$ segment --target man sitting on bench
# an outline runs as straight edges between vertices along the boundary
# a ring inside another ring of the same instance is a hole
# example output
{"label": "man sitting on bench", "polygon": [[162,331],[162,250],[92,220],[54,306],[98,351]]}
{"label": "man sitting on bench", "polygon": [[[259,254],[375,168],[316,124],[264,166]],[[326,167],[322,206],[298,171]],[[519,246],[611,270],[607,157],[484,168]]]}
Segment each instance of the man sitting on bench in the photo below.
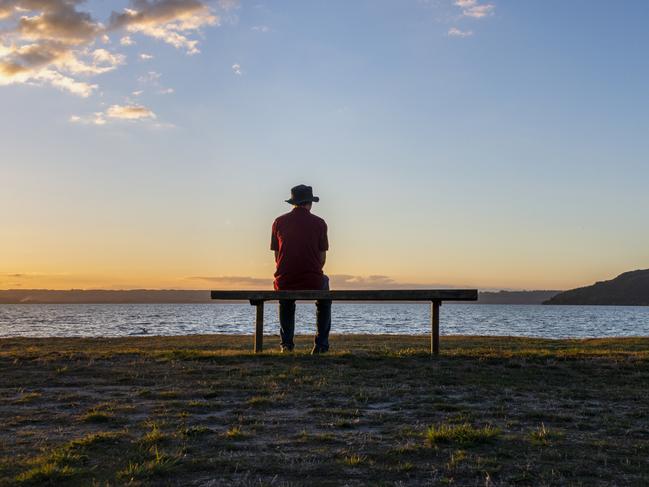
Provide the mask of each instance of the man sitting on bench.
{"label": "man sitting on bench", "polygon": [[[313,196],[312,186],[299,185],[291,188],[291,198],[285,202],[293,205],[292,211],[277,218],[273,223],[270,249],[274,251],[276,267],[274,286],[275,290],[329,290],[329,279],[323,272],[328,247],[327,226],[325,221],[311,213],[312,203],[320,201],[318,197]],[[281,344],[282,353],[294,350],[295,300],[279,300],[279,313]],[[326,353],[329,348],[328,338],[331,326],[331,300],[317,300],[316,304],[317,314],[317,332],[312,354]]]}

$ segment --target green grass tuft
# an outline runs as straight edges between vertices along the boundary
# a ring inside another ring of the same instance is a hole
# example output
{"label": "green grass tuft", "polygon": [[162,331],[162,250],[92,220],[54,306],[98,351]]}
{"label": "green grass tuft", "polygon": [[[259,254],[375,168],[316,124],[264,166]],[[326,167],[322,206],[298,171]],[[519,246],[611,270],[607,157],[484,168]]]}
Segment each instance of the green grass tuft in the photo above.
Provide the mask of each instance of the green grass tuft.
{"label": "green grass tuft", "polygon": [[163,477],[169,475],[178,467],[179,461],[179,457],[173,457],[160,453],[155,446],[153,452],[154,457],[150,460],[139,462],[130,462],[126,468],[117,472],[117,477],[122,480],[132,481],[140,479],[150,479],[154,477]]}
{"label": "green grass tuft", "polygon": [[42,394],[38,392],[30,392],[28,393],[24,393],[18,398],[13,402],[16,404],[20,404],[29,403],[34,401],[42,396]]}
{"label": "green grass tuft", "polygon": [[447,464],[447,469],[452,470],[458,467],[461,463],[465,461],[467,457],[466,451],[462,450],[456,450],[451,453],[449,460]]}
{"label": "green grass tuft", "polygon": [[59,481],[70,479],[80,472],[76,469],[67,465],[61,465],[55,462],[48,462],[36,466],[18,475],[15,479],[16,483],[27,485],[53,485]]}
{"label": "green grass tuft", "polygon": [[488,442],[496,438],[499,434],[500,430],[489,425],[477,429],[468,423],[463,423],[458,425],[442,423],[442,424],[430,426],[426,432],[426,438],[430,445],[434,445],[441,443],[452,443],[466,446],[476,444]]}
{"label": "green grass tuft", "polygon": [[366,463],[367,459],[367,457],[363,455],[357,454],[350,454],[352,455],[345,456],[343,459],[343,463],[347,464],[346,465],[354,467]]}
{"label": "green grass tuft", "polygon": [[562,435],[558,432],[551,430],[546,427],[544,423],[541,423],[537,429],[533,430],[530,434],[530,438],[532,443],[545,446],[549,445],[555,440],[559,439]]}
{"label": "green grass tuft", "polygon": [[45,455],[34,458],[30,462],[33,466],[18,474],[14,479],[16,483],[23,484],[51,485],[70,478],[82,475],[86,472],[85,466],[88,462],[92,453],[97,452],[97,448],[104,450],[109,444],[114,443],[124,436],[124,433],[108,432],[98,432],[69,442],[52,450]]}
{"label": "green grass tuft", "polygon": [[246,402],[249,406],[254,407],[261,407],[266,406],[272,403],[271,399],[265,396],[256,396],[249,398]]}
{"label": "green grass tuft", "polygon": [[231,439],[239,439],[244,437],[245,435],[242,431],[241,427],[239,426],[234,426],[230,428],[225,432],[225,434],[226,438]]}
{"label": "green grass tuft", "polygon": [[191,408],[201,409],[210,407],[211,403],[204,401],[192,400],[187,403],[187,406]]}
{"label": "green grass tuft", "polygon": [[140,442],[145,445],[156,445],[165,441],[169,439],[169,436],[162,432],[158,425],[155,423],[150,423],[150,430],[146,434],[141,437]]}

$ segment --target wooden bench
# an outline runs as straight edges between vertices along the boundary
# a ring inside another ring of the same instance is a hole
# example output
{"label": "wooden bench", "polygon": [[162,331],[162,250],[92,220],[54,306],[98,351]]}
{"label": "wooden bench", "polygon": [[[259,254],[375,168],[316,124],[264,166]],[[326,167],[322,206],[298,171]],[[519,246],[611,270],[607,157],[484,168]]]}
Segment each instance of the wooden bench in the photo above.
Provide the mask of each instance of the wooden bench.
{"label": "wooden bench", "polygon": [[433,290],[357,290],[319,291],[211,291],[211,298],[215,300],[246,300],[256,307],[256,324],[254,338],[254,350],[256,354],[263,350],[264,303],[268,301],[283,300],[322,300],[343,301],[424,301],[431,302],[431,354],[437,355],[439,351],[439,309],[443,301],[476,301],[478,297],[478,290],[437,289]]}

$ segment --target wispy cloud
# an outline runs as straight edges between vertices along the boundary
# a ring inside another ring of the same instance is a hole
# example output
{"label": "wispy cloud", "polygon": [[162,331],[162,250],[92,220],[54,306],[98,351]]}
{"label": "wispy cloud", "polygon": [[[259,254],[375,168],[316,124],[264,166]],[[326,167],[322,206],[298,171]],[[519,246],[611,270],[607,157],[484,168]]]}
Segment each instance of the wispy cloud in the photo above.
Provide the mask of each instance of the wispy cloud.
{"label": "wispy cloud", "polygon": [[254,287],[267,288],[272,288],[273,279],[269,278],[259,278],[247,276],[192,276],[187,279],[194,280],[205,281],[217,285],[221,285],[229,287],[233,287],[240,286],[246,288]]}
{"label": "wispy cloud", "polygon": [[226,23],[234,25],[238,23],[239,18],[236,12],[240,7],[240,0],[217,0],[218,9],[224,13],[221,19],[224,23]]}
{"label": "wispy cloud", "polygon": [[455,27],[453,27],[448,30],[447,36],[451,37],[455,37],[464,38],[469,37],[473,35],[473,32],[469,30],[465,31]]}
{"label": "wispy cloud", "polygon": [[462,15],[467,17],[478,18],[482,18],[493,14],[495,9],[495,5],[491,3],[479,3],[478,0],[455,0],[454,4],[462,9]]}
{"label": "wispy cloud", "polygon": [[146,120],[155,119],[156,117],[155,113],[149,109],[141,105],[130,104],[132,105],[111,105],[106,111],[107,117],[115,119],[128,120]]}
{"label": "wispy cloud", "polygon": [[269,27],[265,25],[257,25],[252,27],[251,26],[251,30],[262,33],[267,33],[271,31],[270,27]]}
{"label": "wispy cloud", "polygon": [[154,87],[156,94],[171,94],[176,91],[172,88],[163,86],[161,82],[162,75],[158,72],[154,71],[150,71],[145,74],[139,77],[138,81],[141,85],[145,86]]}
{"label": "wispy cloud", "polygon": [[242,73],[241,65],[239,64],[233,64],[231,68],[232,68],[233,73],[239,76],[240,76],[244,73]]}
{"label": "wispy cloud", "polygon": [[[335,289],[413,289],[438,288],[451,288],[455,287],[447,284],[439,283],[411,283],[398,281],[388,276],[382,275],[376,275],[364,276],[340,274],[334,274],[329,276],[330,280],[330,288]],[[192,276],[187,279],[209,282],[212,285],[232,289],[232,288],[251,289],[272,289],[272,279],[246,276]]]}
{"label": "wispy cloud", "polygon": [[161,73],[151,70],[153,71],[148,71],[146,74],[142,75],[138,78],[138,82],[142,84],[158,84],[161,77]]}
{"label": "wispy cloud", "polygon": [[340,274],[333,274],[329,276],[330,280],[330,287],[333,289],[415,289],[438,288],[440,287],[449,288],[455,287],[442,283],[412,283],[403,281],[399,281],[389,276],[383,275],[374,275],[364,276]]}
{"label": "wispy cloud", "polygon": [[[93,84],[83,81],[79,81],[52,69],[41,69],[36,72],[14,77],[6,84],[17,83],[26,83],[35,85],[48,84],[54,87],[85,98],[89,97],[98,87],[98,84]],[[1,80],[0,84],[3,84]]]}
{"label": "wispy cloud", "polygon": [[329,276],[330,280],[330,287],[333,289],[420,289],[443,288],[452,288],[457,287],[444,283],[437,283],[433,282],[421,283],[413,283],[405,281],[400,281],[385,275],[374,275],[364,276],[340,274],[333,274]]}
{"label": "wispy cloud", "polygon": [[[19,273],[0,273],[0,282],[7,283],[18,287],[22,287],[24,282],[36,279],[69,277],[69,273],[56,273],[34,272],[21,272]],[[9,279],[11,282],[9,283]]]}
{"label": "wispy cloud", "polygon": [[69,122],[101,126],[113,121],[127,121],[131,122],[144,121],[154,121],[157,117],[153,111],[143,105],[137,104],[130,104],[122,105],[117,104],[109,106],[104,112],[96,112],[88,116],[84,116],[74,115],[69,118]]}
{"label": "wispy cloud", "polygon": [[[39,278],[53,276],[64,276],[68,274],[50,274],[39,272],[22,272],[20,273],[0,273],[0,277],[6,277],[18,279],[26,279]],[[0,6],[0,8],[0,14],[2,11]]]}
{"label": "wispy cloud", "polygon": [[198,33],[204,27],[219,25],[219,19],[204,2],[197,0],[132,0],[130,7],[119,13],[113,12],[109,20],[108,29],[113,30],[124,29],[130,33],[137,33],[157,39],[169,44],[179,49],[185,49],[188,54],[193,55],[199,53],[198,41],[188,36]]}
{"label": "wispy cloud", "polygon": [[224,10],[228,11],[236,9],[240,7],[240,1],[238,0],[218,0],[219,7]]}
{"label": "wispy cloud", "polygon": [[107,124],[104,112],[96,112],[88,116],[72,115],[68,118],[71,123],[88,125],[97,125],[99,126]]}

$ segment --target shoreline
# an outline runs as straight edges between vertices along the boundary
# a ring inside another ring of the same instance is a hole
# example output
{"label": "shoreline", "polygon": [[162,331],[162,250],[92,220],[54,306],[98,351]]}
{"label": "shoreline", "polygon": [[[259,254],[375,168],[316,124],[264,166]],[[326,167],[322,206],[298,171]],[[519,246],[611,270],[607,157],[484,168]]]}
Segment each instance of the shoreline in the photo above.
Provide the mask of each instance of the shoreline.
{"label": "shoreline", "polygon": [[[55,336],[33,337],[16,336],[8,337],[0,337],[0,354],[9,350],[22,350],[26,346],[34,350],[50,351],[75,349],[80,347],[86,350],[115,349],[124,346],[132,346],[145,351],[159,349],[194,349],[238,351],[244,354],[252,353],[254,334],[223,333],[210,334],[149,335],[89,337],[80,336],[62,337]],[[586,338],[554,338],[500,335],[441,335],[441,349],[451,353],[459,349],[469,349],[477,352],[484,349],[506,351],[524,350],[529,352],[545,350],[554,352],[579,346],[583,350],[603,352],[613,350],[624,350],[631,352],[649,350],[649,336],[590,337]],[[330,338],[333,347],[338,344],[338,349],[332,347],[332,352],[352,353],[356,350],[364,352],[420,348],[424,351],[428,351],[430,340],[430,334],[339,334],[331,333]],[[272,353],[277,351],[280,339],[278,334],[263,334],[266,346],[263,353]],[[296,346],[308,347],[313,339],[313,334],[295,334]]]}
{"label": "shoreline", "polygon": [[[248,341],[252,347],[254,336],[253,332],[249,334],[235,333],[220,333],[174,334],[166,335],[146,334],[94,336],[75,335],[71,336],[26,336],[20,335],[0,336],[0,351],[3,342],[20,341],[37,343],[41,341],[74,342],[100,342],[146,341],[163,343],[168,340],[170,346],[178,346],[186,342],[199,341],[219,347],[229,347],[233,346],[237,349],[245,350],[245,346],[240,341]],[[604,347],[607,344],[615,344],[620,347],[638,340],[649,340],[649,335],[592,336],[588,337],[550,337],[519,335],[481,335],[449,334],[440,336],[441,343],[446,343],[453,347],[461,343],[472,343],[476,346],[483,341],[506,342],[511,345],[520,342],[527,342],[538,345],[544,342],[559,344],[563,342],[568,343],[575,343],[602,342]],[[367,339],[369,346],[377,340],[395,340],[401,343],[408,343],[412,346],[430,343],[430,333],[411,334],[389,333],[332,333],[330,337],[344,343],[350,343],[358,345],[364,350],[363,341]],[[275,333],[264,333],[264,347],[268,346],[273,347],[275,342],[279,343],[279,335]],[[313,333],[303,334],[295,334],[295,339],[299,341],[309,340],[313,338]]]}

